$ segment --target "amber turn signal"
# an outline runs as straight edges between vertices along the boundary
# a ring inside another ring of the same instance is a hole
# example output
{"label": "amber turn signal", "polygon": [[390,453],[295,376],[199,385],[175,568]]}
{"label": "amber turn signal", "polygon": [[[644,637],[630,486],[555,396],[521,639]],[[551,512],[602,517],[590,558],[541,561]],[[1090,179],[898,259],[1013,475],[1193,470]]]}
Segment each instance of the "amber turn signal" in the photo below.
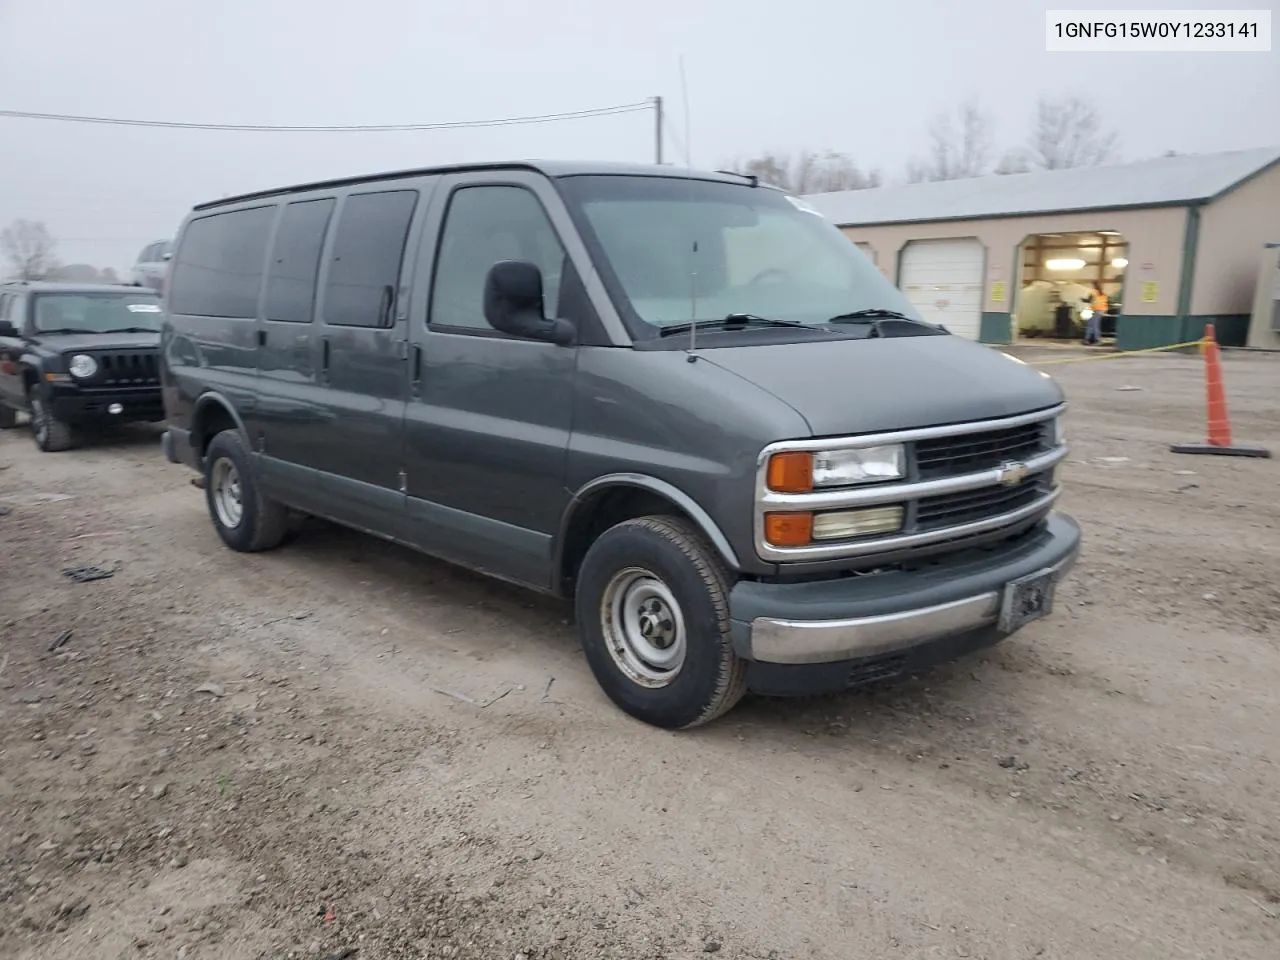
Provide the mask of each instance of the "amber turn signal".
{"label": "amber turn signal", "polygon": [[767,475],[767,482],[770,490],[782,493],[807,493],[813,490],[813,455],[806,452],[785,452],[772,455],[769,461]]}
{"label": "amber turn signal", "polygon": [[767,513],[765,517],[765,538],[771,545],[781,547],[794,547],[808,545],[812,540],[813,518],[812,513]]}

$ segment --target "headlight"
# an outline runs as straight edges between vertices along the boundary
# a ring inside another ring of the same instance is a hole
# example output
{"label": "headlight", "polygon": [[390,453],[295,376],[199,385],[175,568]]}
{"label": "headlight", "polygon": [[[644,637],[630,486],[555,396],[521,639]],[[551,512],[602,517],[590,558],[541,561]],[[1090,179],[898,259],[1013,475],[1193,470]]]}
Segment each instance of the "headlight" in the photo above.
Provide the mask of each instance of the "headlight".
{"label": "headlight", "polygon": [[767,483],[770,490],[782,493],[807,493],[815,489],[846,486],[895,479],[904,477],[904,447],[899,444],[872,447],[832,450],[781,452],[770,457],[767,472]]}
{"label": "headlight", "polygon": [[876,507],[819,513],[814,516],[811,536],[816,540],[849,538],[897,532],[901,529],[904,517],[904,509],[900,504]]}
{"label": "headlight", "polygon": [[68,367],[69,372],[78,379],[87,379],[93,376],[98,370],[98,364],[90,355],[78,354],[71,358]]}
{"label": "headlight", "polygon": [[832,487],[902,478],[904,474],[904,448],[900,444],[874,447],[819,452],[814,455],[813,480],[815,487]]}

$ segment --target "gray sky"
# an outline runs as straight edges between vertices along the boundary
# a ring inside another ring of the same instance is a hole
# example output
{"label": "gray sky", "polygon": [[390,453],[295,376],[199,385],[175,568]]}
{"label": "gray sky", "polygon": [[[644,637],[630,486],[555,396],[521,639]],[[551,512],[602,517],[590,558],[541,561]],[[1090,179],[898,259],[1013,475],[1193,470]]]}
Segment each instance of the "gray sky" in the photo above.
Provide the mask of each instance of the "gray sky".
{"label": "gray sky", "polygon": [[[924,145],[932,114],[975,94],[994,115],[1001,147],[1023,139],[1038,94],[1077,92],[1095,99],[1119,133],[1125,158],[1280,145],[1280,52],[1240,54],[1051,54],[1044,52],[1044,11],[1070,5],[1032,0],[656,0],[634,5],[595,0],[487,0],[468,4],[426,0],[226,0],[205,4],[152,0],[0,0],[0,109],[215,123],[352,124],[450,121],[564,112],[665,96],[675,136],[684,137],[678,57],[684,54],[692,121],[691,160],[709,168],[765,150],[838,149],[894,178]],[[202,132],[113,127],[0,118],[0,226],[20,217],[44,220],[58,239],[60,260],[126,268],[145,243],[171,235],[192,203],[246,190],[317,178],[464,160],[531,157],[651,160],[652,117],[640,114],[496,129],[364,134]],[[1197,9],[1276,9],[1280,0],[1196,0]],[[1077,7],[1129,10],[1139,2],[1092,0]],[[684,149],[668,139],[668,160],[684,160]]]}

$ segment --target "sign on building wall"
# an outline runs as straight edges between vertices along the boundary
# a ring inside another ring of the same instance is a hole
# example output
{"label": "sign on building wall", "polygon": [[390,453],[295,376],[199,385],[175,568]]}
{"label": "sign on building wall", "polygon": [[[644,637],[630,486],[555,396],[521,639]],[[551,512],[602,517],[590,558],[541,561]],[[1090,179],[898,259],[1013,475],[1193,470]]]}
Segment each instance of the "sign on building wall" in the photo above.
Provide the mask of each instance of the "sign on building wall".
{"label": "sign on building wall", "polygon": [[1155,303],[1158,299],[1158,286],[1156,282],[1152,281],[1144,281],[1141,286],[1141,298],[1143,303]]}
{"label": "sign on building wall", "polygon": [[993,302],[1004,302],[1006,294],[1006,284],[1002,281],[996,281],[991,284],[990,300]]}

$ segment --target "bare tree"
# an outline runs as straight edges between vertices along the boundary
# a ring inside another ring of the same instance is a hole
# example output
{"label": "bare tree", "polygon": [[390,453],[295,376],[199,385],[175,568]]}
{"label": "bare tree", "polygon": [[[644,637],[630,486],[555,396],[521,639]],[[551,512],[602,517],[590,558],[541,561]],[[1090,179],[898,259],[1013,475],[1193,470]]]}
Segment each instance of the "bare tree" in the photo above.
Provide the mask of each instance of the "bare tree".
{"label": "bare tree", "polygon": [[949,111],[936,115],[929,128],[930,149],[927,158],[910,161],[907,170],[908,181],[913,183],[971,178],[982,176],[989,172],[993,138],[991,121],[974,98],[959,105],[953,113]]}
{"label": "bare tree", "polygon": [[762,181],[799,195],[873,188],[881,185],[883,181],[879,171],[864,171],[846,154],[830,150],[822,152],[803,151],[797,156],[770,153],[733,165],[738,172],[756,176]]}
{"label": "bare tree", "polygon": [[56,243],[43,222],[19,219],[0,232],[0,252],[9,262],[17,279],[36,280],[46,277],[56,269],[55,249]]}
{"label": "bare tree", "polygon": [[1097,107],[1079,96],[1066,95],[1059,98],[1042,96],[1038,101],[1032,130],[1028,144],[1032,162],[1037,168],[1050,170],[1099,165],[1117,157],[1118,133],[1107,128]]}
{"label": "bare tree", "polygon": [[1031,163],[1024,150],[1014,149],[1005,152],[1002,156],[1000,161],[992,172],[997,175],[1010,175],[1030,172],[1032,168]]}

